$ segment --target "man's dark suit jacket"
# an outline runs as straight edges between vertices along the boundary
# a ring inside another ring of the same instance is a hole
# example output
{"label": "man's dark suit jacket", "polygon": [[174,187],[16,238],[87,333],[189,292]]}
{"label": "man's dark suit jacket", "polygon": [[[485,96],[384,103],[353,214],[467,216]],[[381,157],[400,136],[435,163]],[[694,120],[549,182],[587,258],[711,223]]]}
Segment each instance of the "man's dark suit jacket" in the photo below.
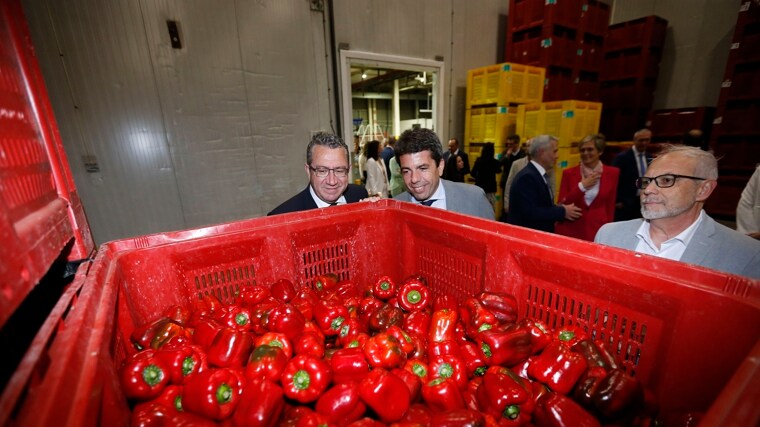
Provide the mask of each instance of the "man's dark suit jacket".
{"label": "man's dark suit jacket", "polygon": [[514,161],[519,159],[525,157],[526,153],[522,150],[518,150],[515,154],[505,155],[500,161],[502,168],[502,172],[499,184],[500,189],[504,190],[505,185],[508,178],[511,166]]}
{"label": "man's dark suit jacket", "polygon": [[546,182],[537,169],[531,162],[517,174],[510,189],[508,223],[534,229],[553,233],[555,222],[563,220],[565,216],[565,210],[563,206],[555,205]]}
{"label": "man's dark suit jacket", "polygon": [[[280,205],[267,214],[271,215],[316,209],[317,207],[316,203],[312,197],[309,190],[309,185],[305,189]],[[349,184],[347,190],[343,193],[347,203],[353,203],[368,197],[368,194],[365,187],[353,184]]]}
{"label": "man's dark suit jacket", "polygon": [[[620,173],[617,190],[616,203],[622,203],[623,207],[621,208],[616,207],[615,214],[615,221],[620,221],[641,218],[639,197],[635,182],[639,175],[637,161],[632,148],[619,153],[613,160],[612,165],[620,169]],[[651,158],[645,154],[647,160],[647,164],[651,163]]]}

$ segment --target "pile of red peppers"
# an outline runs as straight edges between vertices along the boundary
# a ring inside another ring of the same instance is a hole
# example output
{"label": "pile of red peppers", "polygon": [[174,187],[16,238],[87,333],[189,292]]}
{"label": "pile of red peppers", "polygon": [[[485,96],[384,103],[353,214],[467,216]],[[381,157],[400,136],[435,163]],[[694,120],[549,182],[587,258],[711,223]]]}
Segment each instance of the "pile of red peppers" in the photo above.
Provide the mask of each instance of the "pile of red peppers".
{"label": "pile of red peppers", "polygon": [[516,299],[508,293],[483,292],[461,303],[446,295],[432,296],[424,278],[413,276],[398,284],[385,275],[366,288],[328,273],[317,277],[313,286],[297,288],[289,280],[280,280],[268,287],[255,285],[241,289],[232,304],[223,304],[215,296],[205,296],[190,307],[172,306],[159,318],[134,330],[129,339],[135,351],[126,358],[119,372],[123,390],[133,407],[132,426],[145,426],[337,426],[648,426],[654,424],[657,408],[649,391],[624,370],[606,343],[591,338],[581,327],[571,326],[550,331],[542,322],[518,317]]}

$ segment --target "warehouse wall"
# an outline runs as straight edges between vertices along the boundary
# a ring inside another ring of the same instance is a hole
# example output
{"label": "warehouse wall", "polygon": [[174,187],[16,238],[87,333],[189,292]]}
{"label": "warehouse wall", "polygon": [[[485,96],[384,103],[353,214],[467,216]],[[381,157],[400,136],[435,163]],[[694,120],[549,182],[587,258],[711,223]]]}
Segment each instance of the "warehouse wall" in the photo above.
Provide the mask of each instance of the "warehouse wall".
{"label": "warehouse wall", "polygon": [[729,51],[730,43],[740,6],[740,0],[616,0],[612,3],[611,24],[617,23],[652,15],[656,15],[668,20],[669,24],[657,84],[653,108],[660,109],[713,106],[717,103]]}
{"label": "warehouse wall", "polygon": [[[447,68],[447,98],[443,111],[448,134],[462,136],[466,69],[497,63],[499,16],[506,14],[506,1],[429,0],[409,2],[402,0],[337,0],[333,2],[302,0],[70,0],[26,0],[25,10],[72,170],[97,243],[132,236],[260,216],[304,187],[306,177],[303,171],[304,149],[313,130],[337,130],[338,107],[333,84],[329,8],[333,4],[336,42],[348,43],[352,49],[429,59],[442,55]],[[171,49],[165,21],[177,20],[183,48]]]}

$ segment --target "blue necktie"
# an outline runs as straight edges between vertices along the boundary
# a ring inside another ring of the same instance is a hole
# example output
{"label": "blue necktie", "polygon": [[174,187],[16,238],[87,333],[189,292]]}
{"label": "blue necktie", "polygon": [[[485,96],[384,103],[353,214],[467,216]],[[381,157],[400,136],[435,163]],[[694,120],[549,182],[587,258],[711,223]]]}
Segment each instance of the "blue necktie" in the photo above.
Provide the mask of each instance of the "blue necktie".
{"label": "blue necktie", "polygon": [[425,206],[430,206],[438,199],[431,199],[424,201],[421,202],[419,203]]}
{"label": "blue necktie", "polygon": [[647,167],[643,152],[642,154],[641,152],[639,155],[639,167],[640,171],[639,176],[643,176],[645,174]]}

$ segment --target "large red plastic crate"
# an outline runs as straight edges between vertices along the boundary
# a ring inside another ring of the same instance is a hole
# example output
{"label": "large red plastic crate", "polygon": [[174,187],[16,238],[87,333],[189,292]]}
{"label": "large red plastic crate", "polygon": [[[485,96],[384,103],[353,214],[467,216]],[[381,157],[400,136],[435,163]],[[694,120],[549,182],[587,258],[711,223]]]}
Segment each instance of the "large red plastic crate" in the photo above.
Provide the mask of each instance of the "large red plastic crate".
{"label": "large red plastic crate", "polygon": [[[627,370],[634,373],[652,390],[666,413],[711,409],[708,417],[718,417],[715,425],[742,414],[758,415],[755,407],[760,385],[760,374],[752,368],[760,355],[760,282],[599,245],[402,202],[387,200],[236,222],[212,227],[139,237],[103,244],[89,269],[79,271],[74,286],[81,286],[76,302],[51,344],[27,365],[39,365],[31,383],[14,385],[25,392],[12,409],[17,425],[125,425],[130,414],[116,375],[133,328],[152,319],[172,304],[188,304],[208,292],[228,301],[237,289],[254,284],[267,286],[279,277],[292,280],[299,286],[309,286],[318,274],[331,272],[362,285],[386,273],[396,280],[417,273],[427,278],[434,294],[449,292],[461,301],[482,289],[514,293],[520,304],[520,317],[540,318],[553,327],[577,323],[618,350]],[[751,375],[743,384],[725,386],[743,362]]]}
{"label": "large red plastic crate", "polygon": [[63,148],[31,42],[21,6],[17,0],[8,0],[0,3],[0,197],[2,204],[0,211],[0,255],[4,261],[0,265],[0,326],[4,325],[8,318],[50,268],[51,264],[64,253],[70,261],[85,258],[94,250],[94,244]]}

